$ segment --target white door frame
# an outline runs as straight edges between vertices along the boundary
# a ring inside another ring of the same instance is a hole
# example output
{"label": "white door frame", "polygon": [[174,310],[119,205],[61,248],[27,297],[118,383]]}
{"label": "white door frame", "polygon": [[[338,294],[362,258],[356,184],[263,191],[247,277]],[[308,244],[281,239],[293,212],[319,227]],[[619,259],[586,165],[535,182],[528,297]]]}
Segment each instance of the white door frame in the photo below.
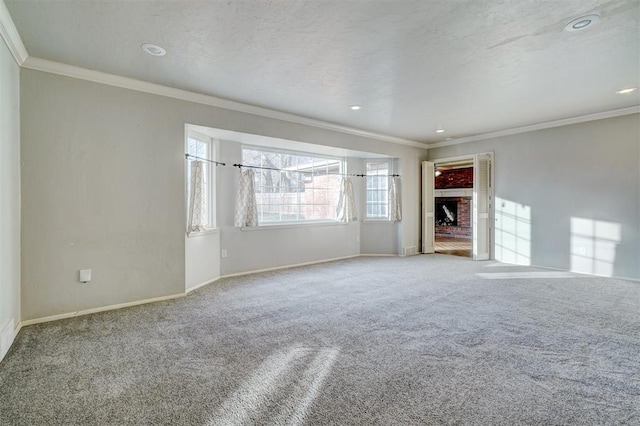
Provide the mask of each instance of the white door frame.
{"label": "white door frame", "polygon": [[435,227],[434,206],[435,202],[434,191],[434,181],[435,163],[428,161],[423,161],[422,164],[422,219],[422,248],[421,252],[424,254],[430,254],[435,252],[434,239],[435,241]]}
{"label": "white door frame", "polygon": [[[493,151],[478,153],[460,156],[434,159],[427,162],[436,165],[444,163],[450,163],[467,160],[477,165],[478,158],[488,157],[489,163],[489,187],[487,193],[488,217],[486,222],[488,229],[487,235],[489,250],[489,259],[494,259],[494,254],[495,228],[494,224],[495,212],[494,200],[495,186],[495,164]],[[423,208],[422,227],[422,247],[434,247],[434,232],[429,236],[426,230],[431,229],[435,229],[435,214],[425,215],[425,206],[434,205],[435,200],[433,188],[428,188],[429,182],[425,182],[424,176],[422,182],[423,188],[422,193],[423,197],[422,204]],[[472,223],[478,223],[477,213],[474,207],[472,214]],[[474,168],[474,197],[478,184],[476,181],[477,175]],[[425,199],[426,196],[434,197],[430,201]],[[431,241],[424,240],[431,238]],[[474,252],[474,258],[476,257]]]}

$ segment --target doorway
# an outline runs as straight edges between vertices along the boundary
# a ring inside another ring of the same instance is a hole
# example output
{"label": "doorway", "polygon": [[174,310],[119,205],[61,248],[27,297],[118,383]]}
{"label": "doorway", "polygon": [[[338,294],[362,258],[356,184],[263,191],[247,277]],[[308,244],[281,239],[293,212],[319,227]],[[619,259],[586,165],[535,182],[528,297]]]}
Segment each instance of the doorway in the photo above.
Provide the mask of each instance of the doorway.
{"label": "doorway", "polygon": [[474,173],[472,158],[464,160],[449,162],[435,162],[434,183],[434,244],[435,252],[471,258],[473,246],[472,216]]}
{"label": "doorway", "polygon": [[492,248],[493,232],[491,219],[493,215],[492,201],[493,197],[493,153],[485,153],[474,155],[423,162],[422,203],[422,252],[426,254],[436,252],[461,256],[471,257],[475,260],[486,260],[492,258]]}

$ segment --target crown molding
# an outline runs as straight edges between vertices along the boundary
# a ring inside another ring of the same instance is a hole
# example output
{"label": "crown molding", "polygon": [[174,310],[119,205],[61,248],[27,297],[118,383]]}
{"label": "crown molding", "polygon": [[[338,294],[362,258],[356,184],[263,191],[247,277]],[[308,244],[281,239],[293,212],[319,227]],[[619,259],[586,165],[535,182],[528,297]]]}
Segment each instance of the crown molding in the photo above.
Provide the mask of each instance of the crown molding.
{"label": "crown molding", "polygon": [[19,67],[22,66],[28,57],[28,53],[24,45],[8,10],[3,0],[0,0],[0,34]]}
{"label": "crown molding", "polygon": [[449,141],[444,141],[427,145],[430,148],[437,148],[484,140],[541,130],[603,119],[633,114],[640,113],[640,105],[630,107],[602,112],[558,120],[509,129],[488,133],[461,138]]}
{"label": "crown molding", "polygon": [[429,144],[349,127],[329,122],[309,118],[293,114],[207,95],[113,74],[98,71],[29,56],[4,1],[0,0],[0,35],[17,63],[20,67],[132,90],[230,110],[302,125],[324,129],[382,141],[424,149],[437,148],[496,138],[574,124],[632,114],[640,112],[640,106],[636,106],[519,127]]}
{"label": "crown molding", "polygon": [[332,123],[256,106],[198,93],[157,84],[122,76],[88,69],[30,56],[21,65],[25,68],[108,85],[181,100],[240,112],[283,121],[313,127],[404,145],[425,149],[429,148],[426,144],[414,141],[353,128]]}

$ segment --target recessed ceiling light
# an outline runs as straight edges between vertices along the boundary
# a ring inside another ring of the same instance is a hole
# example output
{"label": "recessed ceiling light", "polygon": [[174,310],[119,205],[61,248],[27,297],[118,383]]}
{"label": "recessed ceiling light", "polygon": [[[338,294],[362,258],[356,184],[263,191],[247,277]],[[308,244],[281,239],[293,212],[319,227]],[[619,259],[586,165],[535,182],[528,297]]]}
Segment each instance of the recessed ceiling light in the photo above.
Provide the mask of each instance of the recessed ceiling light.
{"label": "recessed ceiling light", "polygon": [[437,128],[436,133],[443,133],[446,131],[443,129],[438,129]]}
{"label": "recessed ceiling light", "polygon": [[166,50],[160,46],[154,44],[148,43],[146,43],[141,45],[141,49],[145,52],[151,55],[156,56],[165,56],[166,54]]}
{"label": "recessed ceiling light", "polygon": [[633,92],[638,89],[635,87],[631,88],[629,88],[620,90],[615,92],[617,94],[627,94]]}
{"label": "recessed ceiling light", "polygon": [[565,27],[565,31],[577,31],[585,29],[595,24],[600,20],[600,16],[596,14],[592,14],[590,15],[586,15],[575,19],[568,23]]}
{"label": "recessed ceiling light", "polygon": [[348,109],[355,111],[362,109],[362,106],[360,105],[352,105],[348,107],[350,108]]}

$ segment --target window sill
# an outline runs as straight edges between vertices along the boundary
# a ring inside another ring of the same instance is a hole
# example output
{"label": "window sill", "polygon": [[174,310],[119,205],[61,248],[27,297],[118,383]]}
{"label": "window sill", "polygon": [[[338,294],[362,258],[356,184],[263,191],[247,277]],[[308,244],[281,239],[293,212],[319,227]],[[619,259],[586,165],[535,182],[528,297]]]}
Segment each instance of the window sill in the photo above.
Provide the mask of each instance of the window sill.
{"label": "window sill", "polygon": [[306,227],[338,226],[342,226],[347,224],[346,222],[334,221],[320,221],[316,222],[294,223],[265,224],[253,227],[241,227],[240,230],[244,232],[245,231],[256,231],[270,229],[286,229]]}
{"label": "window sill", "polygon": [[397,223],[388,219],[363,219],[363,223],[372,224],[392,224]]}
{"label": "window sill", "polygon": [[207,235],[218,234],[219,232],[219,228],[210,228],[206,230],[198,232],[193,232],[190,234],[186,234],[187,238],[191,238],[204,236]]}

